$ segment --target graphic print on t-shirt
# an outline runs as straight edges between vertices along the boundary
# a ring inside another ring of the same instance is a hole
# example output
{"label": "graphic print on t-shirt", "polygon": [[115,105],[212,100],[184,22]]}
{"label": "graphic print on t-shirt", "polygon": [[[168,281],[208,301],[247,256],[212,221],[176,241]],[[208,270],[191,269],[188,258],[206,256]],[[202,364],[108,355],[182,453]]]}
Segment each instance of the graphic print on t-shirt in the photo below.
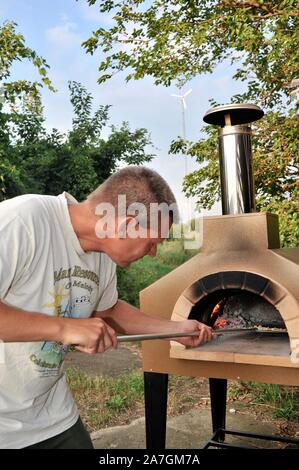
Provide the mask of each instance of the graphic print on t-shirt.
{"label": "graphic print on t-shirt", "polygon": [[[92,313],[96,303],[96,295],[98,291],[99,281],[99,277],[94,271],[86,270],[77,265],[68,269],[62,269],[54,272],[54,285],[53,289],[48,291],[49,297],[49,301],[41,306],[48,310],[51,316],[74,318],[88,318]],[[37,368],[39,375],[44,377],[55,376],[60,373],[62,364],[66,353],[70,350],[71,347],[55,341],[45,341],[34,344],[34,351],[29,358]]]}

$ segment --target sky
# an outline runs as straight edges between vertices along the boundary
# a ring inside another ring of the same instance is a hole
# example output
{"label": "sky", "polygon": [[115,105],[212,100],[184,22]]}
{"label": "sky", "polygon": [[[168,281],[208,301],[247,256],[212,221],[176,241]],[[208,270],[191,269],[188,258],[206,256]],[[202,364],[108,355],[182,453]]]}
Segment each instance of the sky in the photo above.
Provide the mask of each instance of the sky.
{"label": "sky", "polygon": [[[50,66],[49,75],[57,92],[53,94],[46,89],[42,89],[42,96],[46,125],[49,130],[54,127],[63,132],[71,128],[72,113],[67,84],[70,79],[80,82],[93,94],[95,108],[99,105],[112,105],[110,112],[110,124],[119,125],[124,121],[128,121],[131,129],[146,128],[150,133],[154,148],[150,150],[157,155],[148,166],[159,172],[168,182],[177,198],[184,220],[193,215],[194,201],[187,202],[182,191],[182,184],[185,173],[185,162],[183,156],[169,156],[168,151],[172,140],[182,135],[182,114],[180,100],[170,94],[182,94],[191,88],[192,92],[187,98],[187,108],[185,114],[187,139],[196,141],[201,137],[202,119],[206,111],[210,108],[209,99],[213,98],[218,102],[229,103],[231,95],[244,91],[244,85],[231,79],[234,70],[227,64],[219,65],[213,74],[196,77],[179,90],[175,85],[168,87],[154,85],[151,77],[126,83],[124,79],[125,75],[120,73],[104,84],[98,85],[97,80],[99,76],[98,69],[101,58],[101,50],[92,56],[86,54],[81,44],[99,27],[109,27],[113,21],[110,16],[99,12],[97,5],[89,7],[86,0],[0,0],[0,23],[6,20],[15,21],[18,25],[17,30],[24,35],[27,45],[44,57]],[[31,64],[23,62],[14,65],[13,78],[39,79]],[[189,172],[196,170],[199,166],[192,157],[187,157],[187,167]],[[202,210],[201,215],[221,214],[218,204],[209,212]]]}

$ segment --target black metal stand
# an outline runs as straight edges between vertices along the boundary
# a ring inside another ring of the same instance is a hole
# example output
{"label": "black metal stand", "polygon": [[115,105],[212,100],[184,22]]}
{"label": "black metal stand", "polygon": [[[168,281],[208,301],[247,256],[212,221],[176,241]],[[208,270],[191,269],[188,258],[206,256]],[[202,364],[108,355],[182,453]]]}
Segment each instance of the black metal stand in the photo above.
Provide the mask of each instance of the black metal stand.
{"label": "black metal stand", "polygon": [[[166,435],[167,409],[168,385],[168,374],[159,373],[145,372],[144,377],[145,403],[146,437],[146,448],[149,450],[165,449]],[[207,449],[210,447],[242,449],[250,449],[251,447],[234,443],[225,442],[226,435],[237,436],[243,438],[258,439],[276,442],[280,442],[299,446],[299,440],[284,437],[238,431],[225,428],[226,418],[227,379],[209,378],[210,387],[211,407],[212,417],[213,435],[201,449]]]}
{"label": "black metal stand", "polygon": [[210,388],[211,407],[212,417],[213,435],[201,449],[208,449],[209,447],[249,449],[253,448],[245,445],[224,442],[227,434],[244,438],[258,439],[276,442],[279,442],[297,445],[299,446],[299,440],[290,438],[270,435],[244,432],[233,430],[225,429],[226,421],[226,411],[227,389],[227,380],[225,379],[209,378]]}
{"label": "black metal stand", "polygon": [[[290,438],[271,435],[254,433],[244,432],[233,430],[219,428],[201,449],[207,449],[210,447],[225,448],[246,449],[250,449],[254,448],[244,445],[236,444],[224,442],[225,435],[232,435],[242,437],[248,437],[246,438],[265,440],[275,442],[279,442],[291,444],[295,445],[299,447],[299,440]],[[220,440],[220,435],[223,440]]]}
{"label": "black metal stand", "polygon": [[[210,391],[211,405],[212,419],[212,423],[213,433],[220,429],[225,429],[226,417],[226,411],[227,389],[227,379],[209,378]],[[225,434],[220,431],[217,435],[218,442],[224,441]]]}
{"label": "black metal stand", "polygon": [[167,408],[168,386],[168,374],[145,372],[144,377],[145,410],[146,434],[146,448],[150,450],[165,449],[166,437]]}

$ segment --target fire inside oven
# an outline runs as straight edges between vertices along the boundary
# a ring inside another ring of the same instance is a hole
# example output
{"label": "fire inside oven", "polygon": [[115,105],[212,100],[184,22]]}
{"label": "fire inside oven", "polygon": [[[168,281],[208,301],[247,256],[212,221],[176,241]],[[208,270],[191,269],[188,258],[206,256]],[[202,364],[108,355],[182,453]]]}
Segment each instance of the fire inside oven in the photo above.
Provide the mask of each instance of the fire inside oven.
{"label": "fire inside oven", "polygon": [[270,303],[258,295],[250,292],[245,292],[239,289],[227,289],[217,291],[205,297],[194,306],[190,313],[189,318],[198,320],[212,327],[216,330],[227,329],[248,329],[253,328],[270,329],[268,331],[285,330],[285,324],[278,310]]}

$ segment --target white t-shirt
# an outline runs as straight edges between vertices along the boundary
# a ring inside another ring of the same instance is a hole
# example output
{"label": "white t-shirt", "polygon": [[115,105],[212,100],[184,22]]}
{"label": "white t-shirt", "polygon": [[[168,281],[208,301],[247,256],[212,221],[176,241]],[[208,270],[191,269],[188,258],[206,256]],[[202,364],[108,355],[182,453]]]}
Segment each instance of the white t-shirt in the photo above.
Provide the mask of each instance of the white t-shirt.
{"label": "white t-shirt", "polygon": [[[29,311],[38,312],[53,316],[80,318],[89,318],[94,310],[102,311],[111,307],[117,302],[116,273],[116,265],[105,253],[83,252],[72,226],[67,205],[78,202],[71,196],[65,193],[58,196],[25,195],[0,203],[0,298],[3,303]],[[68,348],[59,343],[51,342],[3,343],[0,353],[0,448],[21,448],[44,440],[63,432],[74,424],[78,418],[78,410],[68,389],[62,370],[63,359]]]}

